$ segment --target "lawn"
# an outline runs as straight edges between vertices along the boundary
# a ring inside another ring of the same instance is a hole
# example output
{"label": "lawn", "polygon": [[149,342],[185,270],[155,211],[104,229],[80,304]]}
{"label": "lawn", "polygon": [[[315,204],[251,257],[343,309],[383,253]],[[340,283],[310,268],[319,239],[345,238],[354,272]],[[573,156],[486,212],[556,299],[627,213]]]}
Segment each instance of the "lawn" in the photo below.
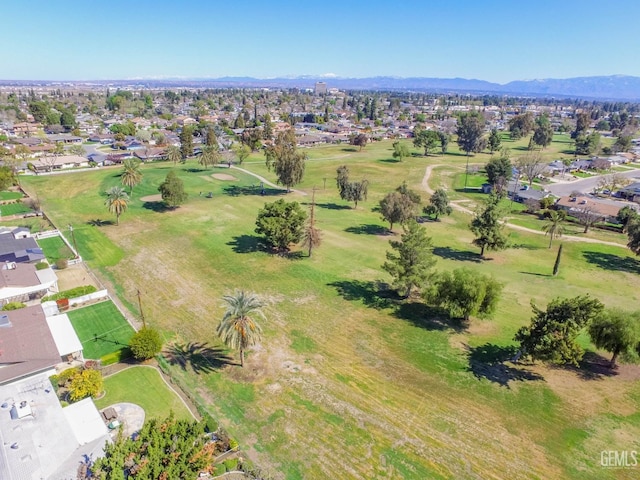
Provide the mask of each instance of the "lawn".
{"label": "lawn", "polygon": [[24,196],[21,192],[7,191],[0,191],[0,201],[15,200]]}
{"label": "lawn", "polygon": [[[609,306],[628,308],[640,301],[640,263],[623,247],[566,241],[559,276],[550,276],[556,253],[546,237],[509,229],[511,248],[480,259],[468,227],[470,216],[460,212],[424,225],[433,241],[438,270],[467,267],[492,275],[505,287],[494,319],[458,326],[418,301],[397,302],[379,293],[390,280],[381,268],[390,240],[399,238],[400,226],[390,235],[374,207],[384,195],[406,181],[409,187],[421,191],[426,166],[437,165],[428,184],[433,188],[442,186],[471,210],[481,196],[452,190],[454,176],[465,168],[466,158],[452,143],[448,155],[413,156],[401,162],[393,161],[391,142],[375,142],[360,151],[344,144],[308,149],[309,159],[299,193],[286,194],[306,207],[316,186],[316,220],[324,241],[311,258],[274,256],[264,250],[254,231],[257,212],[267,202],[286,196],[270,187],[265,198],[255,192],[256,180],[234,169],[202,169],[192,160],[176,167],[167,163],[144,164],[142,183],[134,189],[132,202],[116,227],[100,193],[119,182],[119,168],[39,178],[33,176],[23,181],[28,192],[37,192],[44,209],[57,225],[73,224],[82,257],[136,311],[136,287],[143,289],[145,317],[168,341],[170,367],[191,392],[227,428],[255,461],[282,473],[282,478],[559,478],[623,478],[626,472],[599,468],[601,449],[639,449],[640,427],[640,384],[620,375],[587,380],[574,370],[531,365],[514,366],[497,362],[514,350],[513,335],[531,316],[530,301],[543,306],[554,297],[592,294]],[[255,291],[266,301],[262,345],[249,351],[244,370],[237,366],[237,352],[223,349],[214,332],[224,310],[221,297],[237,288]],[[158,183],[175,167],[190,197],[184,206],[170,211],[144,197],[157,193]],[[335,185],[335,169],[346,163],[354,180],[365,178],[370,182],[369,197],[356,208],[339,198]],[[251,154],[244,167],[272,180],[261,154]],[[212,172],[232,173],[238,180],[225,182],[211,178]],[[556,139],[545,154],[554,155],[569,145]],[[491,157],[483,153],[471,157],[471,163],[482,165]],[[212,199],[198,196],[199,191],[213,191]],[[527,141],[511,142],[511,147],[525,146]]]}
{"label": "lawn", "polygon": [[152,418],[166,418],[172,411],[176,418],[191,420],[193,417],[177,394],[171,390],[163,380],[158,370],[152,367],[138,366],[129,368],[105,378],[104,383],[105,396],[95,401],[97,408],[102,409],[117,403],[125,402],[137,404],[145,410],[145,420]]}
{"label": "lawn", "polygon": [[42,249],[49,263],[53,265],[60,259],[74,259],[74,254],[64,241],[58,236],[40,239],[37,242]]}
{"label": "lawn", "polygon": [[22,202],[15,203],[11,203],[5,204],[0,205],[0,212],[3,217],[22,214],[33,211],[29,207]]}
{"label": "lawn", "polygon": [[70,320],[83,346],[84,357],[90,359],[99,359],[108,354],[122,350],[127,347],[129,341],[134,332],[133,329],[111,301],[107,301],[68,312]]}

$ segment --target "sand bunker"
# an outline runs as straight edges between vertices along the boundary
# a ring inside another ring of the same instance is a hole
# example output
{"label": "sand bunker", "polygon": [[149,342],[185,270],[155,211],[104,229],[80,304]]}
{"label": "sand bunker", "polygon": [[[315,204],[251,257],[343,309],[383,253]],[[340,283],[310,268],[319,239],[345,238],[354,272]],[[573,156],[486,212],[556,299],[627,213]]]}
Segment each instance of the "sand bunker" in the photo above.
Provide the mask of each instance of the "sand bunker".
{"label": "sand bunker", "polygon": [[211,176],[216,179],[226,181],[233,181],[238,179],[232,175],[220,173],[215,173],[217,174],[212,174]]}
{"label": "sand bunker", "polygon": [[162,197],[161,194],[156,194],[154,195],[149,195],[141,198],[142,201],[145,202],[158,202],[162,201]]}

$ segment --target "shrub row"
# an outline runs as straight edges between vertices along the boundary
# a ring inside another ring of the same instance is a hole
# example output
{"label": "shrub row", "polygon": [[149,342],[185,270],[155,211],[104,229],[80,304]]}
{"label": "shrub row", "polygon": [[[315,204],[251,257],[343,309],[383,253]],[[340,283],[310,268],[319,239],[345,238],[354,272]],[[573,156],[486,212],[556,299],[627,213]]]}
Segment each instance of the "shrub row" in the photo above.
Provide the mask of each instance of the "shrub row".
{"label": "shrub row", "polygon": [[76,287],[72,289],[60,292],[56,294],[43,297],[40,302],[53,301],[65,298],[67,299],[74,298],[93,293],[97,291],[96,287],[92,285],[86,285],[84,286]]}

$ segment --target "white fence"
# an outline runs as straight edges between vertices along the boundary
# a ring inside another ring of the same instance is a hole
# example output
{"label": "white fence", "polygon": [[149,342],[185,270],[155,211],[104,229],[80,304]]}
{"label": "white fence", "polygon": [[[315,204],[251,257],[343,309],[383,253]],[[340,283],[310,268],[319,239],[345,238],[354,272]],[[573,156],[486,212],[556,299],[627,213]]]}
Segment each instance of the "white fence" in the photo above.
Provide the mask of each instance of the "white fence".
{"label": "white fence", "polygon": [[100,290],[89,294],[74,298],[69,298],[69,305],[80,304],[91,301],[104,299],[109,298],[108,290],[104,289],[105,290]]}
{"label": "white fence", "polygon": [[81,263],[82,259],[65,237],[58,229],[43,232],[39,232],[32,235],[37,239],[35,240],[50,238],[57,236],[59,236],[62,240],[73,253],[76,258],[68,260],[68,265],[73,265]]}
{"label": "white fence", "polygon": [[36,240],[54,237],[55,236],[61,236],[61,235],[60,231],[56,229],[57,230],[51,230],[43,232],[39,232],[32,235],[36,238]]}

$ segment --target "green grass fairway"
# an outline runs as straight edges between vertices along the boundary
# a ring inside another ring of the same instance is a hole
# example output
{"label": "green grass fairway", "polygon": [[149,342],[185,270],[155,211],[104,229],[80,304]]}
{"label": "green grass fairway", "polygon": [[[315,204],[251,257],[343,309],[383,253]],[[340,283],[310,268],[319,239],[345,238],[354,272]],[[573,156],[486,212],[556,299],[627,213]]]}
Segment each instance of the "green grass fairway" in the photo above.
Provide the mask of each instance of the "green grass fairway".
{"label": "green grass fairway", "polygon": [[177,394],[172,391],[163,380],[159,372],[155,368],[140,366],[132,367],[112,375],[104,379],[104,387],[106,394],[103,398],[94,401],[99,410],[115,403],[126,402],[137,404],[145,410],[145,421],[151,418],[166,418],[172,411],[177,419],[189,419],[193,418],[188,410]]}
{"label": "green grass fairway", "polygon": [[[392,158],[392,141],[370,143],[361,151],[346,144],[309,148],[304,180],[290,195],[271,188],[261,197],[256,179],[232,168],[201,168],[194,159],[177,166],[164,162],[142,164],[143,183],[135,187],[130,204],[117,226],[104,205],[104,190],[121,183],[119,166],[65,175],[24,177],[23,188],[40,198],[45,212],[57,226],[72,224],[81,255],[101,278],[137,313],[136,289],[141,288],[146,321],[163,332],[171,372],[241,444],[243,452],[282,479],[630,479],[636,471],[604,469],[599,465],[601,450],[640,450],[640,386],[638,370],[622,364],[617,376],[536,365],[502,363],[514,353],[513,335],[532,318],[531,300],[543,308],[552,298],[590,294],[613,308],[635,309],[640,301],[640,261],[623,246],[565,241],[559,276],[551,275],[559,241],[549,250],[547,237],[509,228],[511,248],[480,259],[468,227],[471,217],[457,210],[449,217],[422,223],[432,240],[438,270],[466,267],[493,276],[505,286],[493,320],[472,319],[468,326],[459,326],[418,300],[399,302],[383,294],[390,277],[381,269],[390,240],[399,239],[400,226],[391,233],[375,208],[382,197],[405,182],[428,202],[423,182],[427,166],[435,166],[427,186],[447,188],[451,198],[472,211],[484,194],[456,191],[453,181],[466,166],[467,157],[451,142],[448,154],[425,157],[412,148],[414,155],[399,162]],[[265,202],[285,198],[308,207],[315,186],[316,224],[324,241],[310,259],[305,254],[286,257],[269,254],[255,232],[255,218]],[[265,301],[264,339],[247,353],[245,369],[238,366],[238,351],[227,352],[214,333],[224,311],[222,296],[241,288],[258,293]],[[148,196],[157,194],[158,185],[173,168],[183,181],[190,199],[176,210],[167,210]],[[346,163],[354,180],[369,180],[369,196],[356,208],[339,198],[335,183],[336,169]],[[568,136],[558,135],[543,153],[546,158],[572,154]],[[274,181],[261,153],[253,153],[243,165],[247,169]],[[504,142],[515,156],[527,153],[528,139]],[[485,152],[469,157],[470,164],[484,166],[491,156]],[[220,181],[212,173],[231,173],[237,180]],[[583,343],[592,354],[597,354],[584,336]],[[90,347],[94,330],[85,330]],[[213,199],[198,195],[211,190]]]}
{"label": "green grass fairway", "polygon": [[49,263],[54,265],[58,259],[70,259],[74,258],[74,254],[59,236],[41,239],[37,241],[38,244],[42,249]]}
{"label": "green grass fairway", "polygon": [[[98,359],[110,353],[126,348],[131,337],[135,333],[133,329],[111,301],[104,302],[74,310],[68,313],[71,322],[84,348],[84,357],[88,359]],[[93,338],[97,337],[97,341]]]}

